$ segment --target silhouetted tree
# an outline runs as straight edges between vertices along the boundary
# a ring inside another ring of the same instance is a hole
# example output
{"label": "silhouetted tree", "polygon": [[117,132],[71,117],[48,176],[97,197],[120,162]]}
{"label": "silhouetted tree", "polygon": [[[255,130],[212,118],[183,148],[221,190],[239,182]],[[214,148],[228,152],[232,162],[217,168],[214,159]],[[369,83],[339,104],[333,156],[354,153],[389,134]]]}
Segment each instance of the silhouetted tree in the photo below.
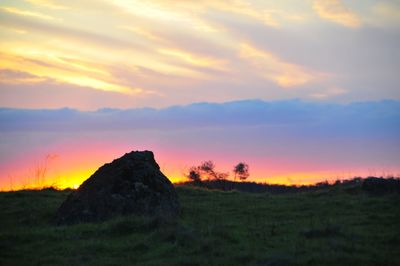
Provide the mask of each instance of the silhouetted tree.
{"label": "silhouetted tree", "polygon": [[216,179],[221,180],[227,180],[229,176],[229,173],[217,173]]}
{"label": "silhouetted tree", "polygon": [[249,176],[249,168],[248,164],[244,163],[245,162],[241,162],[234,166],[234,171],[233,169],[234,175],[234,181],[236,181],[236,177],[240,177],[238,178],[242,181],[246,180]]}
{"label": "silhouetted tree", "polygon": [[229,173],[219,172],[215,170],[215,166],[214,162],[210,161],[204,161],[200,167],[200,168],[203,174],[207,176],[208,180],[225,180],[229,177]]}
{"label": "silhouetted tree", "polygon": [[201,181],[201,177],[198,167],[191,167],[189,170],[188,174],[186,176],[187,178],[196,183],[200,183]]}
{"label": "silhouetted tree", "polygon": [[229,173],[221,173],[216,171],[214,162],[210,160],[202,162],[199,166],[194,166],[190,168],[188,172],[185,176],[192,181],[199,183],[200,182],[205,179],[209,181],[214,180],[225,180],[229,177]]}
{"label": "silhouetted tree", "polygon": [[204,161],[199,167],[202,173],[206,175],[208,180],[214,179],[218,179],[217,176],[217,174],[214,169],[215,169],[215,165],[213,161],[209,160],[210,161]]}

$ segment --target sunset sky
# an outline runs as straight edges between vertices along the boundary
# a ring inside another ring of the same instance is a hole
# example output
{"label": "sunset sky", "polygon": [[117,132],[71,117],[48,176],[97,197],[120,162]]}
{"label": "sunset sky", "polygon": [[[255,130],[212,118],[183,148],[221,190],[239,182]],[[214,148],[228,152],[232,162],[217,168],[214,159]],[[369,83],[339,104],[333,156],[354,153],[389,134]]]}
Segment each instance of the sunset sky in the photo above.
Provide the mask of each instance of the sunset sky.
{"label": "sunset sky", "polygon": [[[249,163],[252,180],[291,184],[301,184],[360,175],[400,174],[400,116],[400,1],[350,0],[288,0],[274,1],[244,0],[194,1],[140,0],[74,0],[66,1],[44,0],[2,0],[0,4],[0,137],[0,190],[40,185],[77,186],[103,164],[132,150],[152,149],[162,169],[173,181],[179,181],[187,168],[204,160],[213,160],[221,171],[231,171],[234,164],[242,160]],[[45,166],[47,170],[42,181],[37,171]]]}

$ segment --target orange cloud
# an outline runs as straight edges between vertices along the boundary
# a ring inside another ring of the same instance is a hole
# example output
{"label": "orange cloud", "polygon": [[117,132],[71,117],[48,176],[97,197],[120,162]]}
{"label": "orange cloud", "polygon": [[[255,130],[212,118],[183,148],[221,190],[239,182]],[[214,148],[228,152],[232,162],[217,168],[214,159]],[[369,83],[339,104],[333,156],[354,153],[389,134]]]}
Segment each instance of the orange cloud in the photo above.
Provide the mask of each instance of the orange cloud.
{"label": "orange cloud", "polygon": [[313,3],[313,8],[316,13],[322,18],[342,25],[347,27],[351,27],[355,28],[361,25],[360,19],[357,14],[348,9],[340,0],[315,0]]}

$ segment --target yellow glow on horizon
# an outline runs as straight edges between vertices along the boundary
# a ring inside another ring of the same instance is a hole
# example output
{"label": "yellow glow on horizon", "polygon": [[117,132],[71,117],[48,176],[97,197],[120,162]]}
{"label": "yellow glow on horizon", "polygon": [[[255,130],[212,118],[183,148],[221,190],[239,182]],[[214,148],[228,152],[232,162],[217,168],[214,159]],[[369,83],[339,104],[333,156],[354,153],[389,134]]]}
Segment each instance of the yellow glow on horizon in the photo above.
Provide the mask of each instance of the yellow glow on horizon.
{"label": "yellow glow on horizon", "polygon": [[[65,189],[69,188],[76,189],[85,181],[95,172],[97,168],[89,168],[73,171],[68,170],[62,173],[62,175],[57,177],[48,177],[42,182],[38,183],[34,178],[17,181],[12,185],[8,184],[4,184],[3,186],[0,186],[0,191],[13,191],[29,189],[41,189],[51,187],[58,189]],[[178,175],[171,175],[164,173],[171,182],[172,183],[179,183],[187,180],[187,179]]]}
{"label": "yellow glow on horizon", "polygon": [[[4,192],[9,191],[13,191],[29,189],[41,189],[51,187],[58,189],[65,189],[69,188],[76,189],[96,171],[90,169],[82,170],[76,172],[66,173],[62,175],[66,177],[48,178],[44,183],[38,184],[34,182],[16,183],[12,187],[4,185],[3,187],[0,187],[0,191]],[[321,173],[294,173],[270,177],[266,179],[252,178],[245,181],[248,182],[265,183],[275,185],[300,186],[303,185],[313,185],[319,182],[325,181],[325,180],[331,183],[341,178],[334,178],[328,174],[321,176]],[[188,181],[188,179],[182,176],[170,175],[164,173],[173,184],[177,184]],[[232,179],[228,179],[229,181],[233,181]],[[352,176],[347,178],[353,178]]]}
{"label": "yellow glow on horizon", "polygon": [[[53,163],[42,163],[47,166],[46,176],[37,176],[34,168],[30,171],[16,173],[7,179],[7,178],[0,179],[0,191],[4,191],[30,189],[39,189],[48,187],[52,187],[60,189],[71,188],[75,188],[80,185],[97,171],[103,162],[111,160],[101,156],[96,159],[94,155],[91,160],[73,158],[73,160],[57,161],[60,157],[55,157]],[[252,182],[273,184],[286,185],[312,185],[326,180],[331,183],[337,180],[350,179],[356,176],[368,176],[368,172],[358,171],[353,172],[327,171],[322,170],[318,171],[301,172],[295,171],[288,172],[284,169],[274,169],[274,171],[268,170],[268,172],[274,173],[270,176],[265,178],[265,170],[258,164],[258,168],[250,171],[250,176],[245,182]],[[185,170],[180,163],[176,164],[179,160],[166,161],[162,160],[159,162],[162,166],[160,170],[172,183],[181,183],[189,180],[184,175]],[[232,175],[226,180],[233,181],[234,177]],[[81,156],[87,157],[87,154]]]}

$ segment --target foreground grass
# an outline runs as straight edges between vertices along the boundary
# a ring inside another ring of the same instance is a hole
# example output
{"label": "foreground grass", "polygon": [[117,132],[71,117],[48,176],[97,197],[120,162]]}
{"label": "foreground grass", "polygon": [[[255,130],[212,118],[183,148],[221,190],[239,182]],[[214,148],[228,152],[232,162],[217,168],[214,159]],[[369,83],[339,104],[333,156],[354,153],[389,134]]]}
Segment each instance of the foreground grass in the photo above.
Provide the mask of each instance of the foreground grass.
{"label": "foreground grass", "polygon": [[109,222],[98,224],[85,224],[57,227],[50,223],[55,211],[69,192],[48,190],[0,193],[0,265],[353,265],[400,265],[400,195],[373,196],[363,193],[351,194],[338,190],[323,190],[314,192],[278,195],[232,192],[210,191],[185,187],[177,187],[182,207],[182,213],[178,222],[162,222],[145,218],[131,217],[117,218]]}

